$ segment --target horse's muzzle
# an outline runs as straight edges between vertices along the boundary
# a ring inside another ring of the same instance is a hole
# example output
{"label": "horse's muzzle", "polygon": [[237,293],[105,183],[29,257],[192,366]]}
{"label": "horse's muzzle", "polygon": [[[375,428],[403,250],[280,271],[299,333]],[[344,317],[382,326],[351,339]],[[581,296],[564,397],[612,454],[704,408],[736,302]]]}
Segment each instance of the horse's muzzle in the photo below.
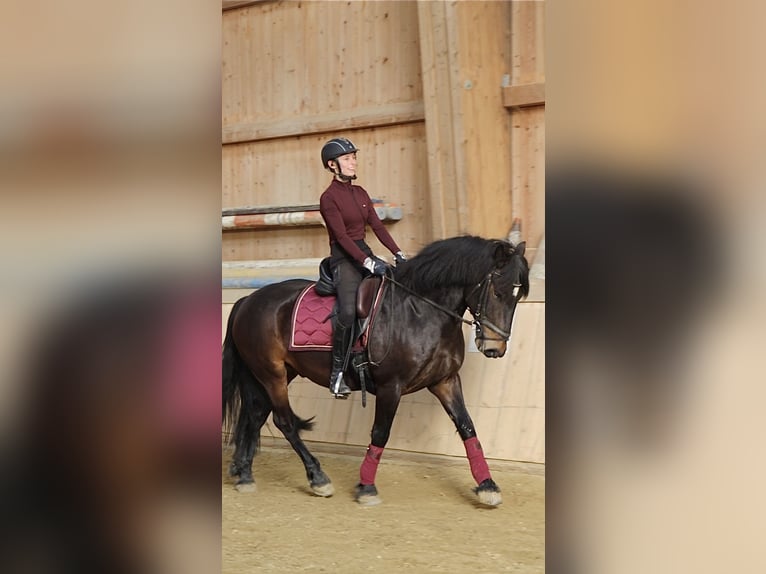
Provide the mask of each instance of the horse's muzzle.
{"label": "horse's muzzle", "polygon": [[488,358],[499,358],[505,355],[507,346],[505,341],[498,341],[483,339],[476,339],[475,342],[478,349],[480,351]]}

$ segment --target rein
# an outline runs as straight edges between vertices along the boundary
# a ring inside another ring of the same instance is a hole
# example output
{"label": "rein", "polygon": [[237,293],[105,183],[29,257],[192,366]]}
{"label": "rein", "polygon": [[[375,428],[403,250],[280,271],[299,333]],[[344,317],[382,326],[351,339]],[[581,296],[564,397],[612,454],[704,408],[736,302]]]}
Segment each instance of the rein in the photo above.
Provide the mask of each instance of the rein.
{"label": "rein", "polygon": [[438,309],[466,324],[477,327],[477,334],[479,339],[484,340],[501,340],[484,336],[483,330],[484,326],[488,327],[493,331],[502,336],[504,341],[508,340],[511,334],[487,319],[482,318],[483,309],[486,305],[486,301],[489,295],[489,289],[496,272],[493,270],[478,284],[473,288],[466,298],[467,300],[478,289],[482,289],[477,310],[475,312],[469,305],[468,308],[474,318],[473,321],[466,320],[455,312],[414,291],[387,275],[384,276],[385,279],[400,287],[409,293],[426,302]]}
{"label": "rein", "polygon": [[[416,292],[391,277],[389,270],[383,277],[383,279],[390,282],[394,285],[400,287],[409,293],[426,302],[438,309],[464,323],[474,326],[476,321],[469,321],[465,319],[460,315],[455,312]],[[391,337],[385,337],[389,342],[389,346],[382,358],[376,361],[372,360],[371,356],[368,356],[369,364],[375,366],[379,366],[388,355],[391,349]],[[371,355],[371,348],[369,351],[369,355]],[[389,328],[391,325],[389,322]]]}
{"label": "rein", "polygon": [[467,320],[460,315],[448,308],[443,306],[424,296],[419,294],[386,274],[384,278],[395,285],[402,288],[409,293],[426,302],[449,315],[465,323],[473,326],[477,322]]}

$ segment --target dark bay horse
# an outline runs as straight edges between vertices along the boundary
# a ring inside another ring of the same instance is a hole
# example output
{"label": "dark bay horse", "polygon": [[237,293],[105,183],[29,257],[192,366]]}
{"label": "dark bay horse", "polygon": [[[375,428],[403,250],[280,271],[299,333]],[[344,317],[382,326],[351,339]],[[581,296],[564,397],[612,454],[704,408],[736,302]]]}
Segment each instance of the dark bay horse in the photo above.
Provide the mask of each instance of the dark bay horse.
{"label": "dark bay horse", "polygon": [[[478,485],[474,490],[482,503],[494,506],[502,501],[500,490],[492,479],[463,396],[459,370],[464,360],[465,345],[461,323],[466,309],[473,314],[477,347],[486,357],[502,357],[506,351],[516,304],[529,293],[528,263],[524,256],[525,244],[465,236],[436,241],[425,247],[418,255],[391,271],[368,343],[370,373],[374,382],[375,412],[371,441],[361,466],[355,500],[366,505],[379,503],[374,477],[402,395],[427,388],[441,402],[463,441],[473,477]],[[299,375],[327,388],[331,366],[331,353],[319,351],[289,352],[291,317],[296,298],[310,282],[306,280],[289,280],[262,288],[236,302],[229,317],[223,348],[223,419],[233,427],[234,454],[229,471],[239,487],[253,486],[252,462],[258,446],[260,431],[269,414],[303,462],[312,491],[319,496],[331,496],[334,490],[331,482],[298,434],[314,424],[295,415],[289,404],[288,383]],[[350,373],[348,383],[352,390],[361,390],[358,378]]]}

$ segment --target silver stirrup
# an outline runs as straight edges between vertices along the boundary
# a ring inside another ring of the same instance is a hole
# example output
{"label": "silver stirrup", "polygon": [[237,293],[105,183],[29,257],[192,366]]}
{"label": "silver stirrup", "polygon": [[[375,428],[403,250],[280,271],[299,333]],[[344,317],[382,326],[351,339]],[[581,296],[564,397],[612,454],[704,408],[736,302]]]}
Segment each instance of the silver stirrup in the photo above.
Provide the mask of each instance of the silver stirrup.
{"label": "silver stirrup", "polygon": [[333,396],[338,399],[347,399],[351,392],[351,391],[346,385],[346,391],[341,392],[341,386],[343,382],[343,372],[339,372],[335,379],[335,380],[331,382],[330,391]]}

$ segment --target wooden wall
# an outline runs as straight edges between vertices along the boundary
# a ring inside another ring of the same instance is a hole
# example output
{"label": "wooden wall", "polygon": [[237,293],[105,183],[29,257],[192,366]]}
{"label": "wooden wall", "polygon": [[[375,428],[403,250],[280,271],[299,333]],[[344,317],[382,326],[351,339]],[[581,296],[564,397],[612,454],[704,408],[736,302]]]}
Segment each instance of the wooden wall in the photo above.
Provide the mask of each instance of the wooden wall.
{"label": "wooden wall", "polygon": [[[402,205],[404,217],[390,229],[404,249],[414,251],[432,240],[428,205],[424,122],[416,2],[263,2],[223,13],[223,208],[250,205],[298,205],[315,203],[332,178],[321,166],[320,151],[326,139],[345,134],[359,147],[359,182],[372,196]],[[326,232],[320,228],[280,231],[240,231],[223,234],[223,260],[319,257],[328,253]],[[376,249],[376,241],[371,237],[371,246]]]}
{"label": "wooden wall", "polygon": [[[403,219],[386,225],[404,250],[412,254],[435,239],[468,233],[491,237],[507,237],[513,220],[520,217],[531,260],[544,234],[544,2],[328,2],[264,1],[224,4],[223,21],[222,171],[223,207],[315,204],[331,179],[319,160],[321,145],[332,136],[347,135],[359,148],[359,182],[373,197],[402,205]],[[544,462],[544,282],[538,282],[532,297],[519,308],[509,355],[497,362],[469,352],[462,372],[467,400],[489,457]],[[326,390],[301,379],[290,385],[296,411],[303,416],[316,415],[320,423],[307,439],[367,445],[373,408],[331,399]],[[326,232],[320,227],[224,232],[222,253],[223,261],[324,257],[328,251]],[[462,455],[462,447],[447,416],[429,393],[405,397],[392,433],[391,448]],[[243,292],[224,293],[223,321],[234,299]],[[370,232],[367,241],[379,255],[387,254]],[[270,425],[263,432],[278,432]]]}
{"label": "wooden wall", "polygon": [[[318,203],[319,197],[331,180],[330,174],[321,167],[320,148],[330,136],[326,134],[225,145],[222,156],[223,176],[223,208],[251,205],[305,205]],[[419,192],[427,186],[424,127],[422,122],[383,127],[344,131],[359,148],[359,183],[374,197],[402,206],[403,216],[401,221],[387,224],[402,248],[413,252],[431,239],[428,196]],[[225,261],[235,260],[322,257],[329,252],[326,230],[317,227],[276,230],[248,230],[228,232],[223,235],[223,257]],[[382,255],[388,254],[377,242],[374,234],[370,233],[367,238],[373,250]]]}

